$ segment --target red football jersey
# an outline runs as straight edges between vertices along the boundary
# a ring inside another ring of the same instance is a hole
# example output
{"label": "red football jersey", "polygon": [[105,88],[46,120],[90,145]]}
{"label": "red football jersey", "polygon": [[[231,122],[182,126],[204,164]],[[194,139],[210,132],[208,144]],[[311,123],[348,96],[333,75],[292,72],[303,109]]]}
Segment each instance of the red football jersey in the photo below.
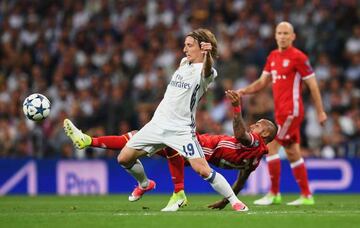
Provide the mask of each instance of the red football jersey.
{"label": "red football jersey", "polygon": [[249,133],[252,138],[252,142],[250,146],[245,146],[240,143],[235,137],[224,135],[212,135],[206,134],[198,135],[198,140],[203,149],[205,155],[208,162],[221,168],[230,169],[246,169],[255,170],[263,156],[268,153],[268,149],[263,140],[259,135],[253,133]]}
{"label": "red football jersey", "polygon": [[297,48],[291,46],[285,50],[280,52],[278,49],[271,52],[266,61],[263,74],[264,73],[272,77],[272,86],[275,108],[275,115],[283,115],[302,116],[304,112],[303,102],[301,95],[302,80],[315,76],[307,56]]}

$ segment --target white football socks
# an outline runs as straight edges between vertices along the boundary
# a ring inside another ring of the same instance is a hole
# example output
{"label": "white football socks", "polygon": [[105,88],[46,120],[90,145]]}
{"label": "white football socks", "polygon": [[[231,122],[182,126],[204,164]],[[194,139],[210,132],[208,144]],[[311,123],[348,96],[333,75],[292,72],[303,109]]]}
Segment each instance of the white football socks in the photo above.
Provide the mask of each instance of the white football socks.
{"label": "white football socks", "polygon": [[220,194],[225,198],[228,199],[232,206],[240,201],[234,193],[231,187],[227,181],[221,174],[216,172],[217,171],[212,170],[208,178],[203,178],[210,183],[214,190]]}
{"label": "white football socks", "polygon": [[149,181],[144,170],[142,163],[137,159],[133,166],[129,168],[125,167],[124,167],[127,172],[135,178],[140,186],[145,189],[149,185]]}

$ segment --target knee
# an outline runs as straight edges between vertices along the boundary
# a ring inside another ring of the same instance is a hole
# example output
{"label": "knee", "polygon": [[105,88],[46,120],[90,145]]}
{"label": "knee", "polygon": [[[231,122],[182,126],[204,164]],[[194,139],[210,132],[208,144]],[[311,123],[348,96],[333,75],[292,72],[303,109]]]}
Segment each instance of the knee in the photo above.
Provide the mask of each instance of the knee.
{"label": "knee", "polygon": [[127,153],[125,148],[118,154],[117,158],[117,162],[121,165],[126,167],[127,166],[131,163],[130,158],[130,157],[126,155],[129,153]]}
{"label": "knee", "polygon": [[301,153],[300,151],[294,150],[286,150],[287,157],[290,162],[293,162],[299,160],[301,157],[302,159]]}
{"label": "knee", "polygon": [[125,160],[123,156],[121,156],[121,152],[120,152],[117,157],[117,162],[121,165],[123,165],[125,162]]}
{"label": "knee", "polygon": [[122,161],[121,154],[120,152],[117,157],[117,161],[120,165]]}
{"label": "knee", "polygon": [[294,160],[297,156],[298,158],[298,154],[294,152],[289,152],[288,151],[287,156],[289,160]]}

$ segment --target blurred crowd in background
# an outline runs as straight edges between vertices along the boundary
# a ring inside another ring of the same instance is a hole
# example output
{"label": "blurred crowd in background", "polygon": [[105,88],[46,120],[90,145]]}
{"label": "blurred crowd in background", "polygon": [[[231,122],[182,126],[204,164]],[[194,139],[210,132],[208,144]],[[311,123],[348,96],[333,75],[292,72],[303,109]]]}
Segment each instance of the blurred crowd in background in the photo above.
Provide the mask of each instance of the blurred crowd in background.
{"label": "blurred crowd in background", "polygon": [[[203,100],[197,116],[197,128],[200,133],[232,134],[232,113],[229,103],[224,96],[224,90],[244,87],[260,76],[268,53],[275,48],[274,29],[277,23],[286,19],[294,25],[297,36],[295,46],[304,51],[309,57],[319,83],[325,108],[329,118],[324,127],[317,123],[316,114],[307,88],[303,87],[306,115],[302,130],[302,144],[304,156],[329,158],[342,157],[360,157],[360,3],[356,0],[301,0],[287,1],[273,0],[269,1],[251,0],[136,0],[7,0],[0,3],[0,158],[111,158],[117,155],[118,151],[99,149],[75,150],[62,128],[63,118],[69,118],[83,131],[93,136],[108,135],[119,135],[141,127],[148,122],[162,97],[172,73],[184,56],[182,51],[185,34],[201,26],[210,29],[217,36],[219,53],[215,67],[220,74],[211,90]],[[251,124],[260,118],[273,118],[273,106],[271,88],[263,92],[244,98],[243,110],[246,121]],[[44,94],[51,100],[52,107],[50,116],[40,124],[27,120],[22,112],[22,103],[25,97],[34,92]]]}

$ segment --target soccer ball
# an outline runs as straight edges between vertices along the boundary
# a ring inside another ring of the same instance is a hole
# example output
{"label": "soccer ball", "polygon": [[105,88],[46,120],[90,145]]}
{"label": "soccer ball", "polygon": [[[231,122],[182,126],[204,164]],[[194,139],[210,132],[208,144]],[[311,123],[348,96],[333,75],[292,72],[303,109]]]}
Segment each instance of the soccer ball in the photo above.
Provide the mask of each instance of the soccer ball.
{"label": "soccer ball", "polygon": [[48,98],[43,95],[38,93],[35,93],[30,95],[24,100],[23,105],[23,111],[26,117],[31,120],[34,121],[39,121],[43,120],[49,115],[50,111],[50,102]]}

